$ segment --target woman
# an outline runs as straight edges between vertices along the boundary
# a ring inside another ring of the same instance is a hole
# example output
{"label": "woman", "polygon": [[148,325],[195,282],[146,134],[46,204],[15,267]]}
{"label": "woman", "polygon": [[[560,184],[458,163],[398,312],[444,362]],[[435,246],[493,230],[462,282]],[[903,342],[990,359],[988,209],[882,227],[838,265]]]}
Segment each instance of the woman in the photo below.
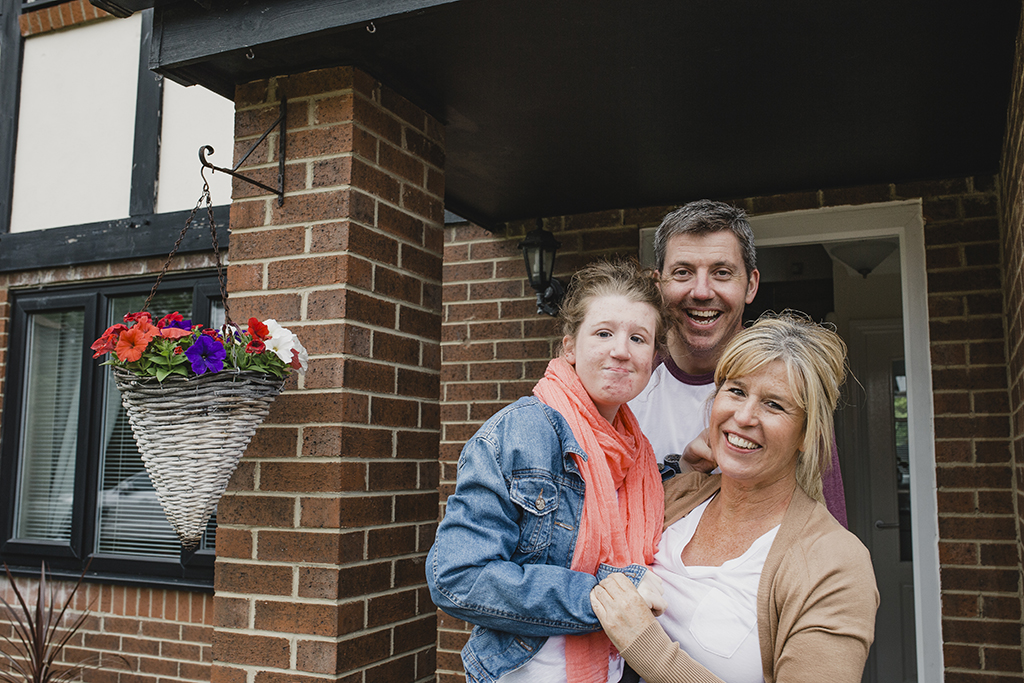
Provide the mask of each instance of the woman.
{"label": "woman", "polygon": [[664,582],[667,608],[657,621],[632,587],[611,577],[592,592],[592,604],[612,642],[647,683],[688,681],[859,683],[873,635],[878,596],[868,550],[833,518],[822,503],[806,494],[820,478],[820,469],[829,456],[833,413],[845,374],[845,345],[836,333],[794,315],[763,318],[733,338],[716,370],[716,391],[710,418],[710,444],[722,473],[714,476],[694,472],[672,478],[666,485],[666,524],[653,569]]}
{"label": "woman", "polygon": [[433,600],[443,611],[477,625],[461,655],[469,681],[603,683],[619,681],[624,664],[602,631],[588,599],[601,577],[616,572],[647,595],[647,605],[656,606],[658,580],[648,572],[662,528],[663,491],[653,452],[626,403],[643,389],[651,374],[655,350],[664,337],[660,295],[654,280],[632,263],[599,262],[575,274],[560,314],[564,335],[561,354],[549,363],[543,379],[533,388],[535,397],[523,398],[495,414],[465,445],[458,463],[456,492],[448,498],[446,512],[427,560],[426,576]]}

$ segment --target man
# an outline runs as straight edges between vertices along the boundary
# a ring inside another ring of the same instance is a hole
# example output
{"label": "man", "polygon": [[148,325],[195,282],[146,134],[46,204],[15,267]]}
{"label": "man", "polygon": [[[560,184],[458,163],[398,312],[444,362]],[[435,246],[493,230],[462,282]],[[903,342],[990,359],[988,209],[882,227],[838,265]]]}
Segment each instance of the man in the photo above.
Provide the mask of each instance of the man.
{"label": "man", "polygon": [[[714,392],[714,370],[727,344],[742,327],[744,306],[752,302],[757,292],[759,281],[753,235],[744,211],[724,203],[698,199],[666,215],[656,233],[654,244],[660,287],[669,320],[668,353],[655,370],[645,390],[629,404],[653,447],[659,463],[671,454],[684,454],[684,459],[700,468],[701,458],[709,452],[703,440],[697,440],[706,427],[711,396]],[[832,467],[823,477],[823,491],[829,510],[843,525],[847,525],[844,495],[836,450],[833,446]]]}

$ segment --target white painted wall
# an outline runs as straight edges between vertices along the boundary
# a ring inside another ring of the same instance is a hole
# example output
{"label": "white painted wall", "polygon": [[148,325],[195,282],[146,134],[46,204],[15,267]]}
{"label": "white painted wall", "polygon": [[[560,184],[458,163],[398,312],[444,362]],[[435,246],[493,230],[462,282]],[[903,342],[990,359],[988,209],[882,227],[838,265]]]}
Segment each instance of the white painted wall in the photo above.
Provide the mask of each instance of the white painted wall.
{"label": "white painted wall", "polygon": [[[202,145],[211,145],[216,152],[207,158],[215,166],[231,168],[233,164],[233,141],[234,109],[233,102],[201,87],[185,87],[166,79],[163,83],[163,109],[161,143],[156,212],[160,213],[189,209],[195,206],[202,189],[198,151]],[[211,197],[214,205],[230,203],[231,179],[227,174],[207,171],[206,177],[210,185]]]}
{"label": "white painted wall", "polygon": [[24,49],[11,222],[12,233],[128,217],[142,16],[137,15],[127,19],[100,21],[69,30],[31,36],[24,41]]}

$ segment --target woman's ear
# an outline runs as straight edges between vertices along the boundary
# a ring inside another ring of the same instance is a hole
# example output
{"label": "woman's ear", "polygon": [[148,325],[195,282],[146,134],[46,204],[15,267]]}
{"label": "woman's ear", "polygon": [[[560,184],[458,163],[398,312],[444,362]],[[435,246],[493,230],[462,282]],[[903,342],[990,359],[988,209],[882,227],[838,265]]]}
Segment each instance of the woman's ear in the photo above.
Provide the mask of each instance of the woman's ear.
{"label": "woman's ear", "polygon": [[566,335],[563,339],[562,343],[563,355],[568,363],[574,366],[576,361],[575,356],[575,340],[573,336]]}

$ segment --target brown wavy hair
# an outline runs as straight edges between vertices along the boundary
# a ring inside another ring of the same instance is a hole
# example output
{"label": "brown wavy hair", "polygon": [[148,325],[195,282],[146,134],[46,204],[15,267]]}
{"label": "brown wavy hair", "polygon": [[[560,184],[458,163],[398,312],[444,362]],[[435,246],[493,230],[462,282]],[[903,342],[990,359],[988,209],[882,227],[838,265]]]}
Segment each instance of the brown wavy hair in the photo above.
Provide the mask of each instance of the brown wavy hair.
{"label": "brown wavy hair", "polygon": [[654,271],[641,268],[635,259],[603,259],[591,263],[576,272],[572,277],[559,313],[564,336],[575,337],[586,315],[591,300],[597,297],[619,295],[633,302],[649,304],[657,313],[655,336],[655,350],[661,352],[665,347],[667,330],[664,307]]}

